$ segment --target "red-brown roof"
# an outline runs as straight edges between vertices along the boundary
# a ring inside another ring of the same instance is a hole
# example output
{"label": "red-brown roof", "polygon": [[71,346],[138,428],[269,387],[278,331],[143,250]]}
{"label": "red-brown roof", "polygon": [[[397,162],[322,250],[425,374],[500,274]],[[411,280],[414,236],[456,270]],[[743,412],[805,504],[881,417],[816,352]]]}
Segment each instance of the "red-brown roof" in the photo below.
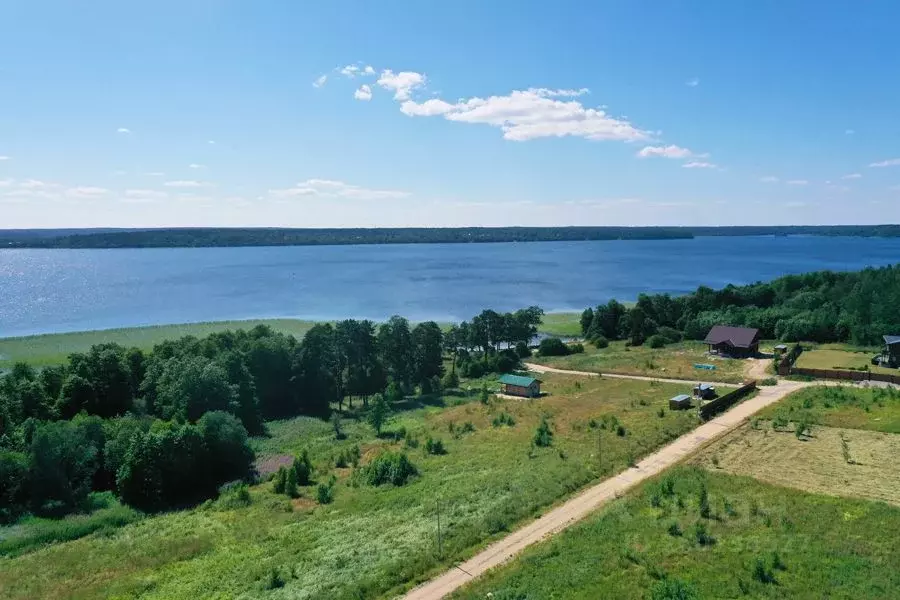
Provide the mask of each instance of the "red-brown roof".
{"label": "red-brown roof", "polygon": [[707,344],[718,345],[723,343],[727,343],[736,348],[749,348],[759,341],[759,330],[752,328],[734,327],[717,325],[712,328],[706,337],[705,341]]}

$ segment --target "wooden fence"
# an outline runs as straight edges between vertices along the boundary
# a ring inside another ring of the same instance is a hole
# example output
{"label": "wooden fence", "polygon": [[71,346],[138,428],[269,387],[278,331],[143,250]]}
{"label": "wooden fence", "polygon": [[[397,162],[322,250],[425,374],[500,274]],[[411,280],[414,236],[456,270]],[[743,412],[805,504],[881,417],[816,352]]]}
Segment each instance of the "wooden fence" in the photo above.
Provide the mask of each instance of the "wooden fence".
{"label": "wooden fence", "polygon": [[788,374],[795,375],[806,376],[819,379],[849,381],[876,381],[896,384],[900,384],[900,375],[877,373],[869,371],[857,371],[826,369],[822,369],[800,368],[792,367]]}
{"label": "wooden fence", "polygon": [[742,386],[701,406],[699,410],[702,419],[707,420],[713,416],[729,408],[757,388],[756,380],[746,383]]}

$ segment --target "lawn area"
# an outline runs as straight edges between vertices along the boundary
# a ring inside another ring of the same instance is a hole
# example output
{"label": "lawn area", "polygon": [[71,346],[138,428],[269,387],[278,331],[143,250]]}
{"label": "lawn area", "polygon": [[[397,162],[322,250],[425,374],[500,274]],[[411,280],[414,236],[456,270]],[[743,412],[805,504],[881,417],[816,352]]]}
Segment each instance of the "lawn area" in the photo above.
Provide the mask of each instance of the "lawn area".
{"label": "lawn area", "polygon": [[[806,598],[895,599],[900,585],[900,553],[896,552],[896,541],[900,532],[900,509],[883,503],[810,494],[760,482],[755,479],[684,466],[662,474],[552,540],[529,549],[520,558],[468,586],[452,597],[483,600],[565,598],[569,599],[770,598]],[[703,489],[708,497],[708,518],[702,517]]]}
{"label": "lawn area", "polygon": [[540,331],[547,334],[562,337],[581,337],[582,333],[581,329],[579,313],[548,313],[543,315]]}
{"label": "lawn area", "polygon": [[774,405],[768,407],[759,413],[759,417],[765,419],[778,419],[796,422],[802,420],[824,426],[849,429],[861,429],[889,433],[900,434],[900,390],[880,387],[864,388],[852,386],[813,386],[798,391]]}
{"label": "lawn area", "polygon": [[[706,355],[706,344],[691,341],[673,344],[661,349],[652,349],[647,345],[636,347],[626,346],[624,341],[616,341],[610,343],[608,348],[598,349],[589,344],[585,344],[585,353],[560,357],[549,357],[529,359],[537,363],[564,369],[604,373],[615,373],[683,379],[694,381],[710,381],[738,383],[744,380],[744,372],[748,362],[736,359],[727,359]],[[714,365],[716,370],[702,370],[693,367],[697,363]]]}
{"label": "lawn area", "polygon": [[872,431],[814,426],[808,436],[797,437],[792,428],[775,430],[771,421],[755,421],[754,425],[746,424],[705,449],[692,462],[712,470],[720,469],[733,474],[748,475],[767,482],[813,492],[883,501],[900,506],[900,464],[895,458],[900,455],[900,435]]}
{"label": "lawn area", "polygon": [[[546,398],[531,400],[494,399],[485,406],[477,400],[449,396],[431,401],[408,400],[387,427],[389,434],[377,439],[369,425],[348,417],[341,423],[345,439],[337,441],[330,423],[302,417],[270,424],[270,437],[253,440],[262,462],[276,461],[305,447],[311,453],[317,482],[338,476],[334,504],[318,505],[314,487],[304,487],[298,500],[275,494],[269,481],[250,488],[251,504],[238,507],[212,502],[198,508],[146,518],[123,527],[47,547],[0,561],[0,598],[261,598],[323,598],[388,597],[443,569],[597,478],[623,470],[628,464],[697,425],[694,411],[672,412],[665,408],[669,397],[687,390],[687,385],[551,375],[545,377]],[[420,474],[404,487],[372,487],[357,481],[350,468],[335,468],[335,456],[358,444],[364,465],[385,448],[406,451]],[[540,419],[547,418],[553,432],[551,447],[531,446]],[[442,440],[448,452],[442,455],[427,454],[424,448],[428,437]],[[439,510],[442,527],[442,552],[438,553],[436,523]],[[623,429],[598,427],[614,415]],[[602,437],[602,465],[596,455],[598,435]],[[512,417],[513,425],[499,423],[500,414]]]}
{"label": "lawn area", "polygon": [[117,343],[124,346],[135,346],[148,351],[156,344],[168,339],[173,339],[189,335],[200,337],[224,330],[250,329],[260,324],[268,325],[275,330],[301,337],[311,328],[314,322],[291,319],[261,319],[263,320],[228,321],[142,327],[40,335],[11,338],[0,338],[0,369],[7,368],[17,361],[24,361],[38,367],[62,363],[70,353],[87,351],[93,345],[103,343]]}
{"label": "lawn area", "polygon": [[877,366],[871,364],[871,358],[878,352],[872,351],[853,351],[827,347],[819,347],[809,350],[805,350],[797,359],[795,366],[799,368],[846,370],[869,370],[874,373],[880,373],[898,375],[900,370]]}

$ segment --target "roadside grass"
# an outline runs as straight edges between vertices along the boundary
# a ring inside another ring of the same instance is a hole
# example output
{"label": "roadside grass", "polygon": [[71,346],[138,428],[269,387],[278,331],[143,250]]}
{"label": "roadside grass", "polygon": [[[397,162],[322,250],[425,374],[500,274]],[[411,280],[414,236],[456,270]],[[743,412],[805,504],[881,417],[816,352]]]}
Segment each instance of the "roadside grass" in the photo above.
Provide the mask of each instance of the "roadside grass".
{"label": "roadside grass", "polygon": [[545,313],[542,318],[542,323],[539,329],[542,333],[563,337],[581,337],[580,313],[568,312],[570,313]]}
{"label": "roadside grass", "polygon": [[313,326],[315,322],[291,319],[261,319],[257,320],[209,322],[101,330],[7,338],[0,338],[0,369],[7,368],[16,362],[23,361],[38,367],[62,363],[72,352],[83,352],[89,350],[92,345],[104,343],[117,343],[124,346],[133,346],[148,350],[162,341],[190,335],[200,337],[226,330],[249,329],[261,324],[270,326],[275,330],[301,337]]}
{"label": "roadside grass", "polygon": [[755,421],[754,425],[746,424],[704,449],[691,462],[711,470],[720,470],[734,474],[751,476],[766,482],[812,492],[882,501],[900,506],[900,464],[895,458],[900,455],[900,434],[813,426],[808,435],[797,437],[794,424],[785,430],[774,430],[771,421]]}
{"label": "roadside grass", "polygon": [[853,429],[860,429],[900,434],[900,390],[888,387],[825,386],[821,385],[802,389],[760,412],[758,416],[763,419],[797,422],[803,421],[829,427]]}
{"label": "roadside grass", "polygon": [[836,370],[868,370],[874,373],[892,374],[897,375],[900,371],[871,364],[871,359],[876,352],[869,350],[852,351],[820,346],[803,352],[797,359],[795,366],[801,368]]}
{"label": "roadside grass", "polygon": [[60,519],[29,517],[21,519],[13,525],[0,528],[0,557],[13,557],[29,552],[46,545],[78,539],[92,534],[105,535],[124,525],[138,521],[143,517],[142,513],[122,504],[109,492],[95,492],[90,495],[91,510],[84,514],[73,514]]}
{"label": "roadside grass", "polygon": [[[521,557],[467,586],[452,597],[459,599],[565,598],[580,599],[606,598],[629,599],[660,598],[895,598],[900,581],[900,555],[895,548],[900,529],[900,509],[883,503],[810,494],[756,481],[752,478],[710,472],[694,467],[680,467],[657,476],[582,523],[526,551]],[[708,494],[709,518],[701,517],[703,489]]]}
{"label": "roadside grass", "polygon": [[[270,424],[270,436],[253,440],[262,461],[289,457],[306,447],[315,466],[314,485],[337,475],[334,502],[318,506],[315,486],[303,487],[297,500],[274,494],[270,481],[251,487],[249,506],[232,507],[211,502],[195,509],[148,517],[109,533],[52,545],[3,561],[0,571],[0,596],[11,599],[123,597],[160,598],[302,598],[389,597],[444,569],[597,478],[610,475],[697,425],[694,411],[667,411],[667,399],[688,389],[680,385],[547,374],[545,381],[546,398],[530,400],[493,399],[485,406],[476,397],[403,401],[407,411],[396,413],[380,438],[354,412],[340,424],[346,439],[336,440],[332,424],[303,417]],[[353,485],[353,467],[336,468],[338,454],[358,444],[363,465],[384,449],[405,450],[421,473],[404,487]],[[553,435],[549,448],[531,445],[540,420],[548,419]],[[429,436],[444,443],[446,455],[427,454],[425,441]],[[599,422],[614,415],[621,427],[598,428]],[[437,542],[437,512],[441,513],[442,539],[439,553]],[[601,436],[603,463],[597,463],[597,433]],[[285,584],[272,592],[266,589],[273,580]]]}
{"label": "roadside grass", "polygon": [[[743,382],[746,361],[714,357],[706,354],[707,346],[699,342],[690,341],[673,344],[661,349],[652,349],[647,345],[636,347],[626,346],[624,341],[615,341],[610,343],[608,348],[599,349],[589,344],[585,344],[585,353],[560,357],[535,357],[529,360],[537,363],[564,369],[604,373],[613,373],[683,379],[694,381],[707,381],[733,383]],[[693,364],[714,364],[715,370],[696,369]]]}

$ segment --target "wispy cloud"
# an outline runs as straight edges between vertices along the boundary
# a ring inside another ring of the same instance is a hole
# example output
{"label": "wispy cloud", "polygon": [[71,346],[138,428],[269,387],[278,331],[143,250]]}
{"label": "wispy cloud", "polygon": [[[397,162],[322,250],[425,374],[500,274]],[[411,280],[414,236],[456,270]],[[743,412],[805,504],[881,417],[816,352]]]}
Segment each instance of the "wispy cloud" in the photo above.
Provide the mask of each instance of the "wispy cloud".
{"label": "wispy cloud", "polygon": [[131,132],[131,130],[130,129],[123,127],[121,127],[117,129],[117,133],[122,134],[130,134]]}
{"label": "wispy cloud", "polygon": [[772,176],[765,176],[760,178],[760,181],[766,183],[774,183],[780,181],[778,177]]}
{"label": "wispy cloud", "polygon": [[104,196],[108,194],[109,190],[104,188],[91,186],[79,186],[66,189],[65,194],[67,197],[79,199],[92,199]]}
{"label": "wispy cloud", "polygon": [[158,200],[163,200],[169,197],[168,193],[163,191],[144,189],[126,189],[123,200],[126,202],[139,203],[152,202]]}
{"label": "wispy cloud", "polygon": [[204,188],[213,186],[208,182],[192,180],[175,180],[171,181],[168,181],[163,184],[164,186],[178,188]]}
{"label": "wispy cloud", "polygon": [[700,82],[699,78],[695,77],[688,79],[684,84],[690,87],[696,87],[698,86]]}
{"label": "wispy cloud", "polygon": [[7,161],[11,160],[11,157],[6,155],[0,155],[0,161]]}
{"label": "wispy cloud", "polygon": [[794,179],[796,180],[790,180],[786,181],[787,185],[796,186],[804,186],[809,184],[808,180],[798,179]]}
{"label": "wispy cloud", "polygon": [[682,165],[683,168],[691,168],[714,169],[720,168],[715,164],[707,162],[701,161],[692,161]]}
{"label": "wispy cloud", "polygon": [[271,197],[284,199],[295,197],[343,198],[362,200],[395,199],[408,197],[409,193],[404,191],[371,189],[334,180],[314,179],[309,179],[290,188],[277,190],[269,190]]}
{"label": "wispy cloud", "polygon": [[367,101],[371,100],[372,96],[372,91],[370,85],[363,85],[354,92],[354,98],[361,101]]}
{"label": "wispy cloud", "polygon": [[188,165],[190,169],[202,169],[206,168],[205,165],[196,163],[192,163]]}
{"label": "wispy cloud", "polygon": [[858,173],[851,173],[853,174],[848,174],[841,177],[841,179],[845,180],[858,179],[862,178],[862,175]]}
{"label": "wispy cloud", "polygon": [[144,174],[147,176],[156,177],[161,177],[165,176],[165,172],[148,172]]}
{"label": "wispy cloud", "polygon": [[319,77],[313,81],[312,86],[315,88],[319,88],[323,87],[326,83],[328,78],[327,75],[324,75],[324,74]]}
{"label": "wispy cloud", "polygon": [[388,69],[382,72],[376,83],[381,87],[394,92],[394,98],[399,101],[404,101],[409,100],[411,93],[415,90],[425,85],[426,79],[425,75],[416,72],[406,71],[395,73],[392,70]]}
{"label": "wispy cloud", "polygon": [[217,143],[213,140],[209,140],[207,143],[210,145],[214,145]]}
{"label": "wispy cloud", "polygon": [[896,158],[892,159],[888,159],[883,161],[877,162],[872,163],[867,166],[871,167],[875,167],[877,168],[881,167],[900,166],[900,158]]}
{"label": "wispy cloud", "polygon": [[675,145],[670,145],[666,146],[647,146],[638,151],[636,155],[641,158],[656,157],[660,157],[674,159],[682,159],[695,156],[691,150]]}

